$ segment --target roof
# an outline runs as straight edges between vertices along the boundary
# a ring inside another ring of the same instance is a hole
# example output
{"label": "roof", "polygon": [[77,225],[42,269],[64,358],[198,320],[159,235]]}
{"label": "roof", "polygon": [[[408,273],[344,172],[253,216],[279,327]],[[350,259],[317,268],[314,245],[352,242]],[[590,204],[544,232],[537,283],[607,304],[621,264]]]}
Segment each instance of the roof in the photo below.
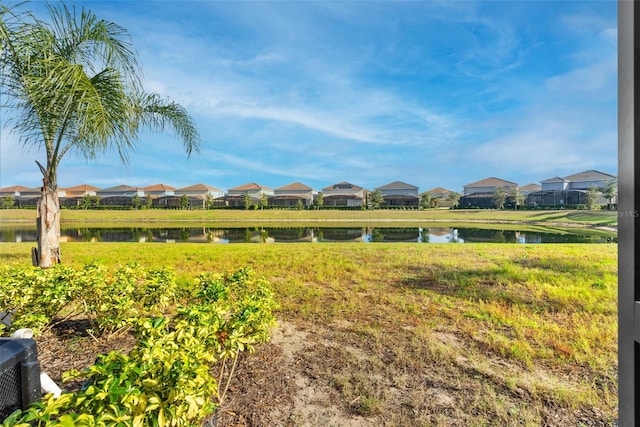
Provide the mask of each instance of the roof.
{"label": "roof", "polygon": [[541,189],[541,186],[537,184],[531,183],[519,188],[520,191],[537,191]]}
{"label": "roof", "polygon": [[517,183],[509,181],[494,177],[490,177],[470,184],[468,184],[463,187],[484,187],[505,186],[517,186]]}
{"label": "roof", "polygon": [[141,188],[146,191],[160,191],[175,190],[175,187],[170,186],[163,184],[156,184]]}
{"label": "roof", "polygon": [[437,187],[435,188],[434,188],[425,192],[426,193],[430,194],[439,193],[453,193],[453,191],[441,187]]}
{"label": "roof", "polygon": [[418,187],[399,181],[395,181],[388,184],[378,187],[376,188],[379,190],[400,189],[407,189],[416,190],[419,188]]}
{"label": "roof", "polygon": [[541,183],[559,182],[566,182],[567,180],[565,178],[557,177],[558,176],[554,177],[541,181]]}
{"label": "roof", "polygon": [[13,186],[2,188],[0,190],[1,193],[12,192],[19,191],[17,192],[28,191],[34,191],[35,189],[36,188],[31,188],[19,185],[14,185],[16,186]]}
{"label": "roof", "polygon": [[203,184],[196,184],[189,186],[177,189],[177,190],[182,191],[222,191],[221,189]]}
{"label": "roof", "polygon": [[358,191],[363,189],[363,188],[344,181],[329,186],[324,188],[323,187],[323,191],[328,191],[332,190],[343,189],[347,190],[348,189]]}
{"label": "roof", "polygon": [[244,185],[243,185],[229,189],[229,191],[236,191],[255,190],[272,190],[272,189],[268,187],[262,186],[256,183],[249,183]]}
{"label": "roof", "polygon": [[97,191],[101,192],[119,192],[128,191],[139,190],[137,189],[139,188],[126,185],[118,185],[120,186],[116,186],[100,190]]}
{"label": "roof", "polygon": [[68,192],[81,192],[96,191],[100,190],[100,188],[86,184],[82,184],[82,185],[75,186],[73,187],[69,187],[65,189]]}
{"label": "roof", "polygon": [[298,182],[296,182],[277,188],[276,190],[282,191],[283,190],[287,191],[288,190],[295,190],[310,191],[313,189],[312,188],[308,186]]}
{"label": "roof", "polygon": [[612,180],[617,178],[613,175],[612,175],[594,170],[589,170],[581,172],[575,174],[563,177],[565,180],[573,182],[588,181],[607,181]]}

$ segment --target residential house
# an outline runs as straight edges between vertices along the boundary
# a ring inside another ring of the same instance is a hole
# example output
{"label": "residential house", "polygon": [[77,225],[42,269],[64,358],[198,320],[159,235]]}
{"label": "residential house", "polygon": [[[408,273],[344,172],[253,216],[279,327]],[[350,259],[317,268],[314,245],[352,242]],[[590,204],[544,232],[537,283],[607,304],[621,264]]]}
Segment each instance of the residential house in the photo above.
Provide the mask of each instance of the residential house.
{"label": "residential house", "polygon": [[513,190],[518,188],[517,183],[494,177],[489,177],[464,186],[463,196],[461,196],[459,203],[460,207],[467,208],[475,207],[484,208],[490,208],[494,207],[494,197],[497,190],[502,189],[507,195],[514,191]]}
{"label": "residential house", "polygon": [[[167,201],[163,203],[171,207],[179,207],[182,203],[182,196],[185,195],[188,199],[190,209],[201,208],[207,208],[209,201],[212,205],[214,200],[224,197],[224,191],[220,189],[203,184],[197,184],[174,190],[174,196],[165,196],[161,198]],[[158,204],[162,206],[162,204],[159,199]]]}
{"label": "residential house", "polygon": [[525,197],[532,193],[534,193],[538,191],[541,191],[541,186],[537,184],[531,183],[524,186],[520,187],[519,188],[520,193]]}
{"label": "residential house", "polygon": [[96,192],[100,190],[100,188],[86,184],[76,186],[67,188],[64,189],[64,197],[59,194],[60,198],[60,204],[64,206],[80,206],[83,204],[83,200],[87,197],[92,197],[96,202],[100,199]]}
{"label": "residential house", "polygon": [[143,186],[144,195],[148,197],[151,196],[152,198],[166,196],[173,196],[175,191],[175,187],[170,186],[163,184],[156,184],[144,187]]}
{"label": "residential house", "polygon": [[190,186],[179,188],[174,191],[175,195],[181,195],[185,194],[189,196],[200,196],[206,198],[206,197],[219,198],[224,196],[224,191],[218,188],[210,186],[203,184],[195,184]]}
{"label": "residential house", "polygon": [[[144,193],[144,203],[149,204],[148,199],[151,198],[151,207],[170,208],[181,208],[180,197],[175,197],[175,187],[160,183],[144,187],[142,189]],[[201,205],[201,202],[197,202],[196,205]]]}
{"label": "residential house", "polygon": [[324,188],[322,189],[323,197],[323,206],[328,207],[360,207],[365,206],[368,191],[365,189],[347,182],[341,182]]}
{"label": "residential house", "polygon": [[317,195],[317,191],[306,185],[298,182],[296,182],[275,189],[273,196],[269,198],[269,206],[275,206],[292,207],[297,205],[300,201],[304,207],[309,207],[313,204],[315,196]]}
{"label": "residential house", "polygon": [[[596,187],[600,189],[604,189],[608,183],[616,181],[616,176],[610,174],[592,170],[584,171],[564,177],[565,180],[569,182],[569,190],[587,190],[592,187]],[[542,189],[544,191],[544,185]]]}
{"label": "residential house", "polygon": [[454,204],[451,199],[452,195],[456,192],[441,187],[437,187],[432,189],[424,192],[428,194],[431,201],[432,206],[437,207],[450,207]]}
{"label": "residential house", "polygon": [[120,185],[104,189],[98,190],[95,192],[100,198],[100,204],[108,206],[133,206],[135,197],[137,196],[140,203],[146,203],[145,194],[144,190],[142,188],[125,185]]}
{"label": "residential house", "polygon": [[274,195],[274,189],[255,183],[249,183],[234,188],[228,189],[227,194],[223,199],[224,206],[244,206],[245,202],[245,196],[250,196],[252,205],[259,205],[262,197],[264,194],[268,197]]}
{"label": "residential house", "polygon": [[418,187],[399,181],[395,181],[388,184],[376,188],[382,195],[385,207],[419,207],[419,196]]}
{"label": "residential house", "polygon": [[0,189],[0,198],[9,197],[9,196],[14,198],[14,206],[17,207],[31,206],[35,206],[40,198],[42,191],[40,187],[31,188],[24,186],[16,185]]}
{"label": "residential house", "polygon": [[[593,170],[588,170],[563,177],[554,177],[541,181],[541,190],[530,193],[527,197],[527,204],[535,206],[553,206],[553,207],[570,205],[571,206],[586,204],[587,200],[586,194],[589,188],[595,187],[601,190],[605,188],[608,184],[615,181],[616,176]],[[596,203],[601,204],[605,204],[610,202],[600,195]],[[617,204],[617,198],[614,198],[613,204]]]}

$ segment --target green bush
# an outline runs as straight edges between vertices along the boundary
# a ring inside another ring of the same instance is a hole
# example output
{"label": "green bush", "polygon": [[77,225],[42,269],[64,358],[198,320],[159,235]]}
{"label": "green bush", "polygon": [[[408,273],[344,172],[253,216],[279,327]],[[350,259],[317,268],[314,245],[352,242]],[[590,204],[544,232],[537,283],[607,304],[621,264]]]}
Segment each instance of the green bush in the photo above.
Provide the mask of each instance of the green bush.
{"label": "green bush", "polygon": [[[177,292],[175,274],[169,269],[145,270],[136,264],[130,264],[111,273],[103,266],[93,263],[79,270],[57,267],[48,270],[26,269],[16,267],[0,269],[0,284],[12,283],[6,298],[22,284],[29,288],[25,293],[31,296],[33,287],[57,290],[44,299],[59,301],[58,307],[41,314],[50,319],[76,296],[76,305],[86,307],[86,313],[92,316],[98,333],[109,332],[127,325],[133,327],[136,341],[133,349],[127,355],[114,351],[106,355],[100,355],[94,365],[84,370],[65,373],[63,379],[84,379],[86,383],[82,390],[75,393],[66,393],[57,399],[49,396],[25,411],[18,410],[4,421],[3,426],[41,426],[74,425],[99,426],[112,425],[135,426],[198,426],[223,402],[238,362],[239,353],[254,350],[254,345],[268,340],[270,327],[276,323],[272,312],[277,306],[267,281],[256,277],[250,269],[243,269],[227,275],[209,273],[198,275],[193,286],[193,296],[176,307],[174,316],[149,316],[148,313],[159,313],[175,301]],[[64,282],[71,290],[68,295],[58,289]],[[24,326],[28,326],[28,315],[21,314]],[[19,310],[38,305],[24,303]]]}

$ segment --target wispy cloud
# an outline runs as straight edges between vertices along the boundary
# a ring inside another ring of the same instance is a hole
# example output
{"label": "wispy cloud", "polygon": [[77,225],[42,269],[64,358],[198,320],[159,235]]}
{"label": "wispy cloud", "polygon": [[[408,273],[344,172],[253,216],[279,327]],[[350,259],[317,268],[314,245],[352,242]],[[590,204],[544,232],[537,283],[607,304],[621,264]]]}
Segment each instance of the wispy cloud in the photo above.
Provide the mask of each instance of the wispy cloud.
{"label": "wispy cloud", "polygon": [[[159,181],[178,186],[199,182],[224,188],[254,181],[272,187],[300,180],[318,188],[346,179],[372,188],[399,179],[425,188],[441,186],[459,190],[463,184],[491,175],[501,175],[506,179],[531,182],[592,167],[615,174],[616,92],[616,2],[185,2],[134,2],[86,2],[101,16],[128,27],[144,68],[146,89],[182,103],[198,122],[203,138],[203,153],[188,160],[173,134],[144,134],[128,169],[111,152],[94,162],[66,158],[60,173],[66,180],[93,181],[97,185],[127,182],[135,186]],[[2,143],[2,181],[27,180],[33,156]]]}

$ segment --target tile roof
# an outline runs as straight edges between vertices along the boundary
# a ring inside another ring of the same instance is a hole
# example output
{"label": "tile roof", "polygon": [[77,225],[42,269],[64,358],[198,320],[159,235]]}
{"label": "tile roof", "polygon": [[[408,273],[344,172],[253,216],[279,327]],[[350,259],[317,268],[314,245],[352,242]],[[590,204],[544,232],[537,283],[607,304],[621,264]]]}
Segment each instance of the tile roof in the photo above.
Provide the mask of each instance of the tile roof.
{"label": "tile roof", "polygon": [[516,186],[518,183],[508,181],[501,179],[493,177],[489,177],[479,181],[465,185],[464,187],[474,187],[495,186]]}
{"label": "tile roof", "polygon": [[272,189],[268,187],[262,186],[256,183],[249,183],[244,185],[243,185],[229,189],[229,191],[235,191],[254,190],[272,190]]}
{"label": "tile roof", "polygon": [[222,190],[218,188],[209,186],[204,184],[195,184],[190,186],[184,187],[183,187],[176,190],[183,191],[216,191],[221,192]]}
{"label": "tile roof", "polygon": [[156,184],[141,188],[146,191],[160,191],[175,190],[175,187],[170,186],[163,184]]}
{"label": "tile roof", "polygon": [[313,189],[312,188],[306,185],[299,182],[295,182],[275,189],[280,191],[295,190],[310,191]]}
{"label": "tile roof", "polygon": [[[12,192],[19,191],[17,192],[26,191],[33,191],[37,189],[35,188],[31,188],[19,185],[15,185],[13,186],[2,188],[1,187],[0,192],[4,193],[8,192]],[[38,190],[39,192],[39,187]]]}
{"label": "tile roof", "polygon": [[81,192],[96,191],[100,190],[100,188],[86,184],[76,186],[63,189],[69,192]]}
{"label": "tile roof", "polygon": [[120,186],[116,186],[100,190],[97,191],[100,192],[116,192],[129,191],[138,190],[138,187],[134,187],[126,185],[118,185]]}
{"label": "tile roof", "polygon": [[395,181],[388,184],[378,187],[376,188],[380,190],[399,189],[418,189],[418,187],[399,181]]}

